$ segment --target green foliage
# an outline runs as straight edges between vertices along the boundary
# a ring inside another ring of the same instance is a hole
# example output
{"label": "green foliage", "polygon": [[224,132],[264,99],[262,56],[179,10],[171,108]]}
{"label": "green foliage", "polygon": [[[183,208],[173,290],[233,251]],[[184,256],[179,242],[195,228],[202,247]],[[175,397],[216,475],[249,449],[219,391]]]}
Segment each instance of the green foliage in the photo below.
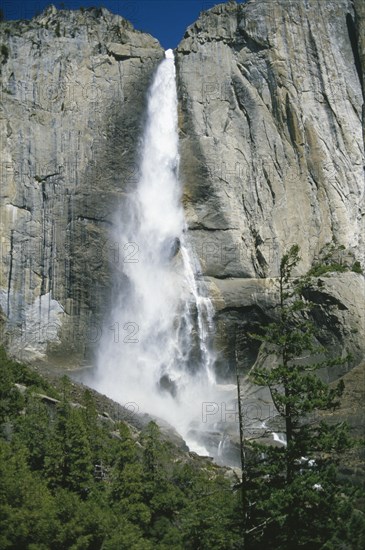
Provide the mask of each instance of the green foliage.
{"label": "green foliage", "polygon": [[33,370],[30,369],[26,366],[13,360],[8,357],[3,346],[0,346],[0,367],[2,372],[7,371],[11,374],[12,383],[22,384],[35,391],[39,391],[45,393],[50,396],[55,398],[59,398],[59,393],[39,374]]}
{"label": "green foliage", "polygon": [[[140,434],[125,423],[100,418],[92,392],[85,390],[79,406],[71,402],[71,383],[65,376],[57,403],[38,397],[39,387],[44,395],[50,387],[42,378],[27,367],[8,359],[2,349],[0,392],[2,409],[0,447],[0,516],[2,520],[0,548],[12,550],[26,548],[31,550],[102,549],[118,550],[124,548],[140,550],[200,548],[236,548],[241,538],[236,520],[237,498],[219,468],[202,461],[193,466],[185,453],[178,452],[174,446],[162,439],[156,422],[149,423]],[[23,396],[14,384],[20,381],[28,387]]]}
{"label": "green foliage", "polygon": [[262,343],[261,356],[273,358],[272,367],[256,366],[251,373],[251,380],[256,384],[268,387],[281,424],[278,430],[286,434],[287,446],[269,448],[255,443],[251,443],[252,458],[245,475],[247,517],[245,527],[247,548],[292,548],[295,540],[295,549],[319,549],[330,540],[337,536],[338,521],[343,509],[343,497],[339,487],[334,466],[341,453],[353,445],[345,423],[325,423],[322,411],[333,410],[338,407],[344,388],[343,381],[331,388],[316,374],[319,369],[330,368],[345,361],[348,358],[322,358],[326,351],[315,343],[315,328],[310,316],[313,305],[302,297],[311,285],[311,277],[319,272],[313,269],[303,277],[293,278],[292,273],[300,260],[299,249],[295,244],[283,257],[280,265],[279,286],[279,301],[276,321],[265,327],[262,334],[251,335]]}
{"label": "green foliage", "polygon": [[17,421],[17,436],[21,442],[25,445],[28,451],[28,463],[32,471],[42,471],[45,465],[44,462],[48,445],[53,433],[50,416],[47,406],[34,396],[29,396],[26,405],[26,414],[19,417]]}
{"label": "green foliage", "polygon": [[319,261],[318,259],[309,271],[307,275],[313,277],[318,277],[325,274],[334,272],[343,273],[351,270],[357,273],[363,273],[360,262],[358,261],[354,261],[352,254],[345,254],[345,248],[343,245],[327,244],[321,252]]}
{"label": "green foliage", "polygon": [[196,548],[202,550],[208,548],[227,549],[240,548],[242,537],[240,529],[239,516],[240,501],[237,494],[233,494],[226,479],[218,478],[214,484],[207,484],[206,479],[199,470],[187,464],[182,471],[178,472],[175,479],[178,486],[186,489],[189,500],[187,512],[181,519],[181,523],[183,548]]}
{"label": "green foliage", "polygon": [[0,359],[1,376],[0,397],[0,424],[3,428],[6,421],[11,419],[13,415],[19,413],[24,405],[24,399],[20,392],[15,385],[15,378],[11,363]]}
{"label": "green foliage", "polygon": [[363,274],[363,270],[359,261],[355,261],[353,265],[352,266],[352,271],[356,273]]}
{"label": "green foliage", "polygon": [[[7,358],[4,351],[0,350],[2,376],[0,382],[0,515],[1,519],[0,548],[6,550],[62,550],[66,549],[105,550],[133,549],[138,550],[193,550],[282,549],[297,548],[330,550],[341,547],[339,541],[351,541],[352,548],[362,548],[365,536],[364,516],[351,505],[358,498],[353,489],[339,486],[332,463],[334,456],[349,445],[348,434],[344,425],[330,426],[313,416],[313,406],[327,409],[336,405],[343,389],[322,387],[313,369],[307,372],[295,362],[297,351],[312,342],[302,333],[309,319],[303,319],[297,292],[290,288],[291,276],[283,264],[284,313],[280,320],[291,328],[279,334],[274,326],[262,338],[263,343],[280,357],[280,346],[285,346],[287,362],[293,369],[287,381],[291,394],[287,397],[278,384],[279,378],[285,376],[283,360],[277,367],[277,379],[274,371],[257,370],[256,374],[262,383],[270,384],[278,406],[283,412],[289,404],[296,421],[293,425],[293,445],[290,457],[294,470],[292,482],[287,482],[288,449],[268,447],[252,443],[252,460],[244,479],[248,506],[243,519],[241,493],[233,489],[219,467],[202,459],[192,459],[162,438],[157,424],[151,421],[140,433],[124,422],[115,422],[100,416],[92,391],[85,390],[78,405],[74,403],[72,383],[65,377],[58,393],[38,374],[27,367]],[[304,425],[299,418],[303,411],[312,421]],[[53,393],[59,402],[38,396]],[[272,340],[280,336],[280,345]],[[27,387],[18,389],[16,383]]]}
{"label": "green foliage", "polygon": [[71,407],[67,399],[64,399],[58,407],[57,415],[57,419],[54,424],[51,436],[48,440],[48,444],[45,459],[45,469],[50,487],[55,488],[60,487],[68,489],[80,495],[85,496],[90,489],[92,474],[91,450],[87,436],[87,430],[83,421],[83,416],[81,411]]}
{"label": "green foliage", "polygon": [[347,267],[341,264],[334,262],[335,263],[327,264],[319,264],[313,267],[309,272],[310,276],[317,277],[327,273],[338,272],[342,273],[348,271]]}
{"label": "green foliage", "polygon": [[143,463],[144,469],[149,479],[154,480],[159,478],[163,470],[163,462],[166,456],[166,446],[161,441],[159,437],[159,428],[155,422],[151,421],[147,426],[142,433],[142,441],[144,446],[143,457]]}
{"label": "green foliage", "polygon": [[33,544],[35,548],[48,548],[54,533],[55,523],[55,508],[54,501],[48,490],[45,482],[31,471],[27,463],[27,449],[20,445],[10,444],[0,440],[0,512],[2,527],[0,537],[0,545],[2,549],[28,548]]}

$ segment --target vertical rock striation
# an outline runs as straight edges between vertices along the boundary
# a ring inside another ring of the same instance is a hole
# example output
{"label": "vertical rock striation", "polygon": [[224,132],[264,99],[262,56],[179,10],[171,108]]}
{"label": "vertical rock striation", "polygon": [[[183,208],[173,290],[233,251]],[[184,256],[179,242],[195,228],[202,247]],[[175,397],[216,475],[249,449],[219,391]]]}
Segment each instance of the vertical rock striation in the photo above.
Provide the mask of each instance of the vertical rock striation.
{"label": "vertical rock striation", "polygon": [[[303,260],[299,269],[306,270],[318,259],[327,243],[344,245],[337,262],[364,265],[364,155],[365,9],[363,0],[250,0],[243,5],[230,1],[203,12],[197,22],[189,27],[176,52],[181,148],[181,174],[184,185],[184,202],[190,237],[215,304],[222,377],[231,374],[237,359],[247,370],[255,361],[258,350],[246,334],[272,318],[280,256],[291,243],[299,243]],[[163,51],[155,38],[137,31],[126,20],[103,9],[64,11],[51,7],[31,21],[0,22],[1,107],[0,112],[1,179],[0,231],[1,253],[0,280],[0,319],[8,347],[18,358],[81,362],[90,348],[100,340],[104,313],[109,307],[111,263],[123,261],[134,250],[121,243],[111,243],[107,235],[118,205],[138,179],[136,157],[143,119],[146,90]],[[351,271],[321,277],[316,317],[324,328],[321,341],[334,353],[352,351],[354,364],[359,363],[364,352],[364,276]],[[331,303],[338,306],[336,315],[330,310]],[[333,370],[328,379],[344,373]]]}
{"label": "vertical rock striation", "polygon": [[58,361],[71,355],[73,361],[81,361],[87,349],[100,338],[102,315],[108,305],[107,299],[110,282],[110,261],[122,261],[124,243],[109,243],[108,232],[117,205],[137,177],[135,157],[145,104],[145,95],[152,73],[164,54],[157,40],[148,35],[135,31],[129,22],[102,9],[74,11],[59,11],[52,6],[31,21],[13,21],[0,23],[1,87],[0,136],[1,154],[1,181],[0,234],[1,238],[0,305],[7,318],[5,330],[8,348],[23,360],[55,355]]}
{"label": "vertical rock striation", "polygon": [[[302,258],[301,269],[306,270],[319,258],[326,244],[335,243],[344,247],[340,261],[351,265],[358,260],[364,268],[364,145],[363,141],[364,69],[364,4],[359,0],[276,0],[250,0],[245,5],[232,2],[219,5],[206,12],[187,31],[177,50],[178,83],[180,100],[181,168],[185,185],[184,199],[192,241],[215,299],[220,343],[232,366],[238,352],[247,368],[253,362],[257,352],[246,338],[247,331],[271,316],[270,310],[280,258],[291,242],[300,244]],[[351,273],[324,278],[323,292],[318,298],[325,310],[326,296],[336,294],[342,308],[342,319],[334,320],[328,312],[324,311],[328,332],[326,339],[338,351],[345,348],[352,351],[357,361],[363,353],[364,313],[364,280],[362,274]]]}

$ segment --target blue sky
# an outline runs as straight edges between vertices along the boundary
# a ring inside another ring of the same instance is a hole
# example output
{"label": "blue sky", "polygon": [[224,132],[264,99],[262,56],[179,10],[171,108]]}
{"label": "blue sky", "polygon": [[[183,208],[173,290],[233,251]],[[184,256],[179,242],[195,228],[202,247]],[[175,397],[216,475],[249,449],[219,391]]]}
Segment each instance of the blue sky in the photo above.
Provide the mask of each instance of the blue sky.
{"label": "blue sky", "polygon": [[115,13],[121,15],[130,20],[137,29],[150,33],[157,38],[165,49],[176,47],[182,38],[187,27],[199,17],[199,12],[225,0],[100,0],[64,0],[63,2],[47,0],[0,0],[0,6],[6,19],[28,19],[40,12],[47,6],[52,3],[59,9],[65,8],[74,9],[93,6],[99,7],[103,6]]}

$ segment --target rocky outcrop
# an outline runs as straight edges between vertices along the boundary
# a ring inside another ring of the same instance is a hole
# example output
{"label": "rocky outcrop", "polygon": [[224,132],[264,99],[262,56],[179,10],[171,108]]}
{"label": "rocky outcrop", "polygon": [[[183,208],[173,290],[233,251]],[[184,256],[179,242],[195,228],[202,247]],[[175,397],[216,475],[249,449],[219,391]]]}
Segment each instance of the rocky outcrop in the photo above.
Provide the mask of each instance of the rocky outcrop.
{"label": "rocky outcrop", "polygon": [[[364,5],[361,0],[249,1],[243,5],[230,1],[202,13],[198,21],[189,27],[176,52],[181,153],[180,171],[184,186],[184,204],[192,243],[216,308],[218,361],[222,378],[232,375],[237,360],[246,373],[255,361],[258,350],[247,335],[274,317],[279,261],[284,250],[293,242],[301,246],[302,262],[298,271],[309,269],[329,241],[345,246],[337,262],[349,264],[350,272],[321,277],[321,285],[315,294],[317,322],[324,327],[320,338],[335,354],[351,352],[356,365],[364,354],[364,276],[350,270],[357,260],[364,268],[364,80],[365,60]],[[153,72],[164,52],[152,36],[134,30],[129,22],[104,10],[57,11],[53,6],[32,20],[0,23],[1,89],[2,99],[0,115],[1,175],[0,237],[1,243],[0,290],[0,320],[8,349],[20,359],[52,358],[59,364],[81,364],[101,338],[113,267],[134,250],[108,238],[115,211],[137,179],[136,153],[144,117],[145,94]],[[329,380],[344,373],[335,371],[327,374]]]}
{"label": "rocky outcrop", "polygon": [[[250,334],[260,332],[263,326],[277,319],[279,298],[278,282],[276,278],[247,279],[233,278],[221,280],[208,277],[206,281],[215,305],[216,333],[216,345],[220,353],[217,361],[221,376],[225,379],[235,373],[236,360],[243,371],[247,373],[256,360],[260,344],[251,338]],[[348,353],[352,356],[351,361],[333,368],[324,374],[328,383],[343,375],[351,366],[356,365],[362,360],[364,353],[364,312],[363,308],[364,280],[362,275],[350,271],[339,274],[329,273],[314,279],[312,289],[307,291],[305,298],[316,304],[311,313],[312,321],[318,326],[317,335],[318,343],[325,347],[333,356],[343,356]]]}
{"label": "rocky outcrop", "polygon": [[[356,66],[360,77],[364,98],[365,96],[365,20],[365,4],[360,0],[354,0],[355,14],[354,26],[353,21],[349,16],[347,20],[350,34],[352,38],[352,45]],[[363,103],[363,127],[364,147],[365,145],[365,103]],[[353,31],[355,26],[355,32]]]}
{"label": "rocky outcrop", "polygon": [[99,341],[102,329],[101,320],[106,307],[111,270],[110,262],[122,261],[124,243],[109,243],[108,233],[116,207],[137,177],[135,157],[142,126],[146,92],[153,71],[163,56],[163,51],[157,40],[149,35],[136,31],[128,21],[103,9],[59,11],[52,6],[31,21],[13,21],[0,23],[1,86],[2,102],[0,114],[1,179],[0,233],[1,237],[0,306],[7,318],[4,335],[10,352],[27,360],[49,357],[62,364],[69,356],[74,364],[84,359],[86,351]]}
{"label": "rocky outcrop", "polygon": [[[317,260],[328,243],[344,245],[340,261],[352,266],[356,260],[364,267],[364,151],[362,127],[364,98],[363,90],[365,29],[363,3],[349,0],[308,0],[304,2],[251,0],[244,4],[229,2],[202,13],[198,21],[189,27],[177,50],[178,87],[180,100],[181,170],[185,186],[184,201],[191,239],[212,293],[217,311],[218,347],[229,360],[231,372],[238,353],[246,370],[254,361],[258,352],[246,336],[258,324],[271,318],[280,258],[291,243],[299,243],[302,259],[298,272],[304,272]],[[354,357],[353,364],[357,364],[364,355],[364,277],[360,274],[348,273],[323,279],[325,284],[315,296],[326,330],[323,339],[334,352],[351,351]],[[326,310],[329,296],[336,296],[339,311],[334,317]]]}

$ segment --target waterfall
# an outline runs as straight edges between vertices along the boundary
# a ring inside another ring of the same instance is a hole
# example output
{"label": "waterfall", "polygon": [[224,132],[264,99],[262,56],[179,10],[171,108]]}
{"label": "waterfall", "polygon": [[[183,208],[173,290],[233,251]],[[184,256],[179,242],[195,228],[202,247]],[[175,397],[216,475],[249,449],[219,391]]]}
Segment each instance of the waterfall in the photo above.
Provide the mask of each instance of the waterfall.
{"label": "waterfall", "polygon": [[273,439],[274,441],[286,446],[287,445],[287,441],[285,433],[280,433],[272,432]]}
{"label": "waterfall", "polygon": [[166,420],[176,428],[192,450],[207,454],[207,449],[201,445],[190,429],[201,421],[202,403],[209,400],[210,390],[215,387],[214,356],[210,344],[213,322],[213,307],[202,282],[197,277],[199,265],[189,246],[181,199],[182,192],[178,175],[179,165],[177,104],[174,57],[172,51],[168,50],[156,73],[148,94],[147,118],[141,146],[139,180],[116,214],[112,239],[117,242],[122,253],[114,266],[113,307],[105,328],[99,350],[96,375],[88,383],[122,404],[134,402],[140,412],[146,412]]}

